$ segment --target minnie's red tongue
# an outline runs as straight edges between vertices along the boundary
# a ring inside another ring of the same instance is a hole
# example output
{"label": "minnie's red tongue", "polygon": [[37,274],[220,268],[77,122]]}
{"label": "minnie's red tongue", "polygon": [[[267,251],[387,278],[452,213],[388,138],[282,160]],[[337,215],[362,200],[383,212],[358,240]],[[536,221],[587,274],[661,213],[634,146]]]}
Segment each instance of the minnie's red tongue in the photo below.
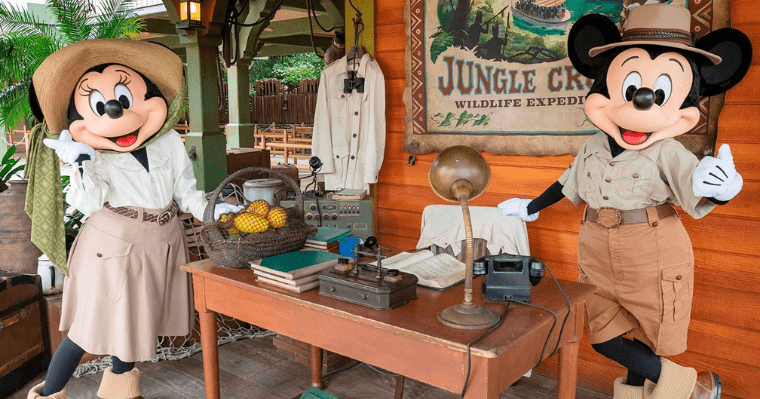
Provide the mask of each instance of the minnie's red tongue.
{"label": "minnie's red tongue", "polygon": [[136,139],[136,136],[132,135],[122,137],[116,140],[117,145],[124,147],[127,147],[135,143]]}
{"label": "minnie's red tongue", "polygon": [[626,143],[631,144],[640,144],[647,140],[647,135],[643,133],[641,133],[630,131],[625,131],[622,136],[623,139]]}

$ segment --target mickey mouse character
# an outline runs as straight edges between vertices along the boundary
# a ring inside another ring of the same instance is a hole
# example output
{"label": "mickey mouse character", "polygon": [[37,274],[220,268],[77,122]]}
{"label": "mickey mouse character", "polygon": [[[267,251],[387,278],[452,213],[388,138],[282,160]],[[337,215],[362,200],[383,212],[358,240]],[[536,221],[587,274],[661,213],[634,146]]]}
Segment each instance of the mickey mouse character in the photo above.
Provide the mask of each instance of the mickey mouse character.
{"label": "mickey mouse character", "polygon": [[[113,367],[106,370],[98,394],[100,398],[126,399],[140,397],[139,373],[133,363],[154,358],[158,336],[184,336],[192,330],[192,295],[187,274],[178,267],[188,261],[183,225],[177,216],[179,211],[188,212],[200,220],[208,203],[202,191],[197,190],[191,164],[179,134],[172,129],[180,116],[186,92],[182,61],[169,49],[154,43],[114,39],[96,39],[72,44],[51,54],[33,74],[30,101],[37,120],[45,122],[50,135],[60,135],[57,140],[46,138],[43,146],[33,146],[39,153],[29,158],[39,160],[46,150],[76,168],[66,200],[78,210],[91,215],[78,235],[71,250],[64,288],[60,330],[70,330],[51,361],[45,381],[32,389],[28,398],[66,398],[65,387],[84,353],[112,355]],[[215,207],[215,215],[238,210],[235,206],[220,204]],[[33,175],[45,173],[33,164]]]}
{"label": "mickey mouse character", "polygon": [[614,399],[653,399],[720,398],[720,380],[715,373],[699,372],[663,358],[685,351],[692,299],[694,259],[690,240],[673,205],[680,205],[691,217],[702,218],[718,204],[724,204],[740,192],[743,178],[736,172],[728,144],[720,147],[717,157],[706,157],[700,161],[673,138],[689,131],[699,122],[698,98],[724,92],[739,82],[747,72],[752,56],[750,40],[735,29],[719,29],[693,43],[689,10],[672,5],[654,4],[632,8],[621,35],[614,23],[602,15],[587,15],[578,20],[569,33],[568,48],[571,63],[582,75],[595,80],[585,103],[586,116],[602,131],[588,139],[568,169],[551,187],[534,200],[515,198],[498,204],[505,215],[515,215],[528,222],[537,219],[540,210],[566,197],[576,205],[587,203],[578,243],[579,280],[597,285],[598,291],[587,303],[588,332],[594,350],[628,368],[628,376],[614,381]]}

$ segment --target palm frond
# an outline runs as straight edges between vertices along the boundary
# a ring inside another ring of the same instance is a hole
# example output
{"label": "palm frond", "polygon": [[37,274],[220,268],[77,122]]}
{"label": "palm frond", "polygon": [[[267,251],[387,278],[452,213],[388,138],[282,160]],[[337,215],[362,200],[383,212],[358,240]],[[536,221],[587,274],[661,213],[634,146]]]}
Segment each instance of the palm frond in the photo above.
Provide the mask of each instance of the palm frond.
{"label": "palm frond", "polygon": [[53,37],[59,34],[54,26],[43,21],[39,17],[25,9],[0,1],[0,27],[4,33],[15,32],[28,35],[40,35]]}
{"label": "palm frond", "polygon": [[57,22],[57,28],[62,33],[65,38],[66,44],[82,41],[89,38],[89,32],[91,28],[87,23],[89,4],[86,0],[48,0],[47,5],[47,9],[55,18]]}
{"label": "palm frond", "polygon": [[144,29],[144,25],[132,7],[134,0],[103,0],[100,4],[94,27],[94,37],[101,38],[133,38]]}
{"label": "palm frond", "polygon": [[30,81],[23,81],[9,86],[0,92],[0,123],[8,130],[12,129],[17,123],[28,117],[31,113],[28,101],[29,85]]}

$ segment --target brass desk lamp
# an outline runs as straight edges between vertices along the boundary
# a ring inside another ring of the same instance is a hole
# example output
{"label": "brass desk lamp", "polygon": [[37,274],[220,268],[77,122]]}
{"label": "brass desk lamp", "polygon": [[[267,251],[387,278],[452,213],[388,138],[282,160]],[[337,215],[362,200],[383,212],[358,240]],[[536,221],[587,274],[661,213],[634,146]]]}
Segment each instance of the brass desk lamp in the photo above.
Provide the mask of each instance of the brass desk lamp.
{"label": "brass desk lamp", "polygon": [[443,199],[454,202],[460,202],[462,209],[466,235],[465,261],[466,267],[464,294],[464,301],[460,304],[445,309],[438,313],[437,318],[443,324],[450,327],[462,329],[484,329],[495,325],[500,319],[496,313],[473,303],[473,251],[474,243],[468,201],[477,197],[485,190],[490,180],[490,166],[481,154],[469,147],[463,146],[453,146],[442,151],[434,160],[429,171],[429,182],[434,192]]}

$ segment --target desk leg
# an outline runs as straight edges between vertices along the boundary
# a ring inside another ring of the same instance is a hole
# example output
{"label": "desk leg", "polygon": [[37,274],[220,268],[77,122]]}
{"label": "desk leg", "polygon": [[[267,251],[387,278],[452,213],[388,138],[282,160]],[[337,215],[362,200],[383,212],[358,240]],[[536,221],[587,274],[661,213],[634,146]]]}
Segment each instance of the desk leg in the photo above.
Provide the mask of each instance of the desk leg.
{"label": "desk leg", "polygon": [[557,399],[575,399],[577,386],[577,375],[579,348],[579,342],[567,343],[559,349],[559,363],[558,378]]}
{"label": "desk leg", "polygon": [[323,353],[322,349],[314,345],[310,345],[310,358],[311,380],[311,385],[316,388],[322,390],[324,386],[322,379],[322,373]]}
{"label": "desk leg", "polygon": [[207,312],[199,312],[200,326],[200,331],[203,355],[204,376],[206,391],[206,399],[220,399],[219,369],[217,337],[216,312]]}

